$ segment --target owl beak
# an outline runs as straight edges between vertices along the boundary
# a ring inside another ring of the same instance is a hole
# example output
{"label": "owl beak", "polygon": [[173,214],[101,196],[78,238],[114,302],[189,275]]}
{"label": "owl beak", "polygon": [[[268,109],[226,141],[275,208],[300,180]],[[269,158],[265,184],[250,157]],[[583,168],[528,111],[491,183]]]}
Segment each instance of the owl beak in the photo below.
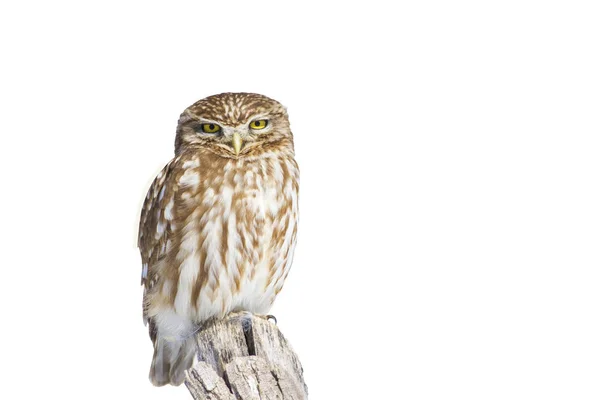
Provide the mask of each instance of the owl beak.
{"label": "owl beak", "polygon": [[239,153],[242,147],[243,143],[243,141],[239,133],[235,132],[234,132],[232,140],[232,145],[236,155],[239,155]]}

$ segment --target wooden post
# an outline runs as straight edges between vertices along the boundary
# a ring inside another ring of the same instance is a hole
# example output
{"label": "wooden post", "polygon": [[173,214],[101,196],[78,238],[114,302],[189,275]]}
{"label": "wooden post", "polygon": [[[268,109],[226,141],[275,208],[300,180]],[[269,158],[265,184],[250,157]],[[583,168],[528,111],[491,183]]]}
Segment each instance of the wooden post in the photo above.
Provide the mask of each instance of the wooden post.
{"label": "wooden post", "polygon": [[303,379],[303,370],[296,355],[275,324],[264,317],[256,316],[246,312],[231,314],[223,320],[215,320],[206,324],[196,336],[198,351],[198,362],[186,374],[186,385],[195,400],[247,400],[251,399],[272,400],[304,400],[308,398],[306,386]]}

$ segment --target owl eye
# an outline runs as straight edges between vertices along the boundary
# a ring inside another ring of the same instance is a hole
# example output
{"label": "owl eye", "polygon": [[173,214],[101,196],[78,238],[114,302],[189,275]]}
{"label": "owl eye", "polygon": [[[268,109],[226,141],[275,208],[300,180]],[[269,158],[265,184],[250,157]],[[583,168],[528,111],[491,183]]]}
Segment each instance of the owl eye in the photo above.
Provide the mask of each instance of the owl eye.
{"label": "owl eye", "polygon": [[200,126],[202,132],[207,133],[216,133],[220,131],[221,129],[221,127],[219,125],[211,123],[205,123]]}
{"label": "owl eye", "polygon": [[268,120],[264,119],[262,120],[256,120],[250,123],[250,128],[254,130],[260,130],[266,128],[268,124]]}

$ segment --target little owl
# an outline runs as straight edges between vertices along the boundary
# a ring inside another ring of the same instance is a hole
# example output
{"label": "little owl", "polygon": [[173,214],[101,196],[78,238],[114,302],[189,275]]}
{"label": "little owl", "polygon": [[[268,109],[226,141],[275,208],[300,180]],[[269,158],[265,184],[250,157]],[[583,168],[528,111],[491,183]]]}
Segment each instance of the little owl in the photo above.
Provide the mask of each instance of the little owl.
{"label": "little owl", "polygon": [[296,240],[298,209],[298,190],[299,170],[294,158],[293,138],[285,108],[279,103],[262,95],[246,93],[224,93],[199,100],[180,115],[175,140],[175,156],[156,177],[149,190],[142,209],[139,230],[139,246],[143,263],[142,280],[144,287],[143,312],[154,346],[154,353],[150,371],[150,381],[155,385],[181,385],[186,370],[192,365],[195,353],[194,335],[204,321],[212,317],[220,318],[233,311],[247,311],[263,315],[267,313],[281,289],[291,266]]}

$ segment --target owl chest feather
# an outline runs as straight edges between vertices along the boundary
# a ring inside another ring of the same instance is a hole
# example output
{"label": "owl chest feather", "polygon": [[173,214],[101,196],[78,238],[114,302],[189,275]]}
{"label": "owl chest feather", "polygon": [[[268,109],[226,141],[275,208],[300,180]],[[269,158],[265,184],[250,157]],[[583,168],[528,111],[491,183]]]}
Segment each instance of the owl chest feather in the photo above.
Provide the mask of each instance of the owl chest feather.
{"label": "owl chest feather", "polygon": [[203,168],[202,162],[190,162],[179,179],[179,189],[175,203],[176,220],[175,247],[170,253],[169,265],[172,270],[172,282],[164,286],[174,294],[174,308],[177,313],[198,321],[236,310],[246,310],[258,313],[266,313],[283,284],[291,263],[295,241],[297,213],[297,171],[292,160],[273,157],[251,160],[229,160]]}

